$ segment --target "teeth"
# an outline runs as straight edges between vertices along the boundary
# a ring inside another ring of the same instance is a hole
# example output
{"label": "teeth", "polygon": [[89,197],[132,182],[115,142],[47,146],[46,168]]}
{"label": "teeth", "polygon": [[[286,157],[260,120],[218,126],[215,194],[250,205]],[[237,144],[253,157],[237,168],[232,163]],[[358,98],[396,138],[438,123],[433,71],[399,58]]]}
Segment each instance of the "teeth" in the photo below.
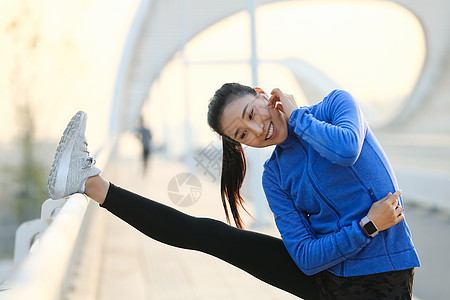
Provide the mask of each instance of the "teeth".
{"label": "teeth", "polygon": [[270,124],[267,136],[266,135],[266,139],[270,139],[272,137],[274,129],[273,131],[273,125],[271,122]]}

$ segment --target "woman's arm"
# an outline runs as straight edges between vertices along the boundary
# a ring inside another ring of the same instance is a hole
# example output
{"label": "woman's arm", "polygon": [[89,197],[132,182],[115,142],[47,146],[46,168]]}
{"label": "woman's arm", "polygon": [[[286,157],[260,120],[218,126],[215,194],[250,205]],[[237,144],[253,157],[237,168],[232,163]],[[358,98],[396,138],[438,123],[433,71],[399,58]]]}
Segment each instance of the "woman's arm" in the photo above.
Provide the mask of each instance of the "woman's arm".
{"label": "woman's arm", "polygon": [[[371,239],[363,231],[359,223],[360,220],[355,220],[351,225],[343,227],[339,232],[334,232],[319,238],[313,231],[308,220],[306,213],[298,211],[293,202],[287,194],[279,188],[279,184],[274,180],[275,176],[268,174],[269,170],[266,169],[263,176],[264,189],[271,209],[274,213],[276,224],[280,233],[287,250],[299,268],[307,275],[312,275],[329,268],[355,255],[370,243]],[[400,192],[397,192],[374,203],[368,213],[369,218],[373,221],[380,231],[389,228],[403,220],[403,216],[401,207],[397,208],[397,202]]]}

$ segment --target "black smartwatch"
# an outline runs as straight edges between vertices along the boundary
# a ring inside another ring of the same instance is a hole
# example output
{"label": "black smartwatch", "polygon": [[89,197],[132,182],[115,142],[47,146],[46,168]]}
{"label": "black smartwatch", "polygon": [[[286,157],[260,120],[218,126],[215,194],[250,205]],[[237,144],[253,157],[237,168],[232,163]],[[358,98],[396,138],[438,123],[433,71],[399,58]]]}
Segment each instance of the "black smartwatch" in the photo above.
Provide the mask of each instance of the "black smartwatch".
{"label": "black smartwatch", "polygon": [[378,229],[372,220],[371,220],[366,216],[361,220],[361,224],[363,229],[368,236],[373,237],[377,235],[378,233]]}

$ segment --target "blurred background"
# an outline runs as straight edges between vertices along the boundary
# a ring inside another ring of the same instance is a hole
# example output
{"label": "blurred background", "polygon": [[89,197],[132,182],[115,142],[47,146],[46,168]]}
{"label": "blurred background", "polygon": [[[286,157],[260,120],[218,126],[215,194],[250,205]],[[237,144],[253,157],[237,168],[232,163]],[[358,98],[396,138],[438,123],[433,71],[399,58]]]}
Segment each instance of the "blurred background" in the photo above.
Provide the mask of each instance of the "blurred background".
{"label": "blurred background", "polygon": [[[100,153],[107,148],[114,148],[103,170],[109,180],[195,215],[205,215],[224,220],[219,194],[220,146],[218,137],[207,127],[206,116],[208,100],[224,82],[234,82],[261,87],[267,91],[276,87],[295,96],[300,106],[315,104],[335,88],[348,90],[359,102],[370,125],[375,132],[394,166],[407,208],[407,216],[423,266],[416,271],[415,294],[419,299],[444,299],[448,292],[445,281],[450,263],[444,251],[450,244],[449,236],[450,144],[450,0],[343,1],[298,1],[240,0],[224,1],[188,0],[107,1],[103,0],[64,1],[46,0],[0,0],[0,226],[0,281],[15,269],[12,263],[15,230],[22,222],[39,217],[41,204],[46,198],[46,179],[59,138],[67,123],[76,111],[83,110],[88,114],[87,140],[92,153]],[[196,286],[189,274],[181,279],[172,271],[152,265],[152,256],[164,262],[168,251],[165,245],[160,252],[150,252],[158,247],[139,235],[136,250],[121,250],[151,253],[145,259],[148,270],[128,269],[133,287],[123,288],[122,293],[142,293],[134,299],[186,299],[190,292],[193,299],[219,299],[219,285],[209,284],[211,291],[200,292],[202,284]],[[276,235],[272,217],[265,203],[260,181],[263,162],[273,149],[246,149],[249,162],[249,174],[244,185],[244,194],[254,218],[247,218],[248,228]],[[181,172],[188,172],[200,178],[203,195],[196,204],[180,206],[168,200],[168,181]],[[251,299],[256,297],[252,289],[255,279],[247,278],[232,283],[221,297]],[[121,227],[106,217],[100,248],[105,253],[114,253],[116,243],[107,239],[119,239]],[[142,134],[137,129],[143,126],[151,131],[151,152],[148,170],[142,167]],[[96,299],[122,299],[119,293],[99,280],[94,293]],[[127,275],[114,275],[105,259],[99,278],[110,276],[109,281],[126,282]],[[270,299],[288,299],[289,295],[270,292],[258,285]],[[200,257],[186,259],[197,267],[207,263]],[[149,274],[170,278],[170,283],[160,283]],[[228,269],[222,273],[221,279],[238,276]],[[128,258],[111,256],[111,265]],[[176,289],[183,291],[184,298],[175,293]]]}

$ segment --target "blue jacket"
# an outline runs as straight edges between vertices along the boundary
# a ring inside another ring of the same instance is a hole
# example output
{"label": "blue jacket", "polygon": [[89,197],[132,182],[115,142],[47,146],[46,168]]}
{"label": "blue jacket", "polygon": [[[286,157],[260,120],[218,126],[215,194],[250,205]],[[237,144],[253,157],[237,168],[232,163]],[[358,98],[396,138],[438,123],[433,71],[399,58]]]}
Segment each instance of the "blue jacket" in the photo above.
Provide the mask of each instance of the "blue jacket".
{"label": "blue jacket", "polygon": [[334,90],[319,103],[309,107],[301,107],[293,112],[289,121],[287,139],[276,147],[270,159],[266,160],[263,176],[263,187],[278,228],[288,251],[298,266],[305,274],[310,275],[327,270],[338,276],[349,276],[364,275],[411,268],[419,266],[419,260],[412,241],[410,231],[405,220],[372,238],[367,237],[360,228],[359,222],[367,213],[373,203],[398,189],[394,173],[386,156],[367,124],[358,105],[350,94],[341,90]]}

